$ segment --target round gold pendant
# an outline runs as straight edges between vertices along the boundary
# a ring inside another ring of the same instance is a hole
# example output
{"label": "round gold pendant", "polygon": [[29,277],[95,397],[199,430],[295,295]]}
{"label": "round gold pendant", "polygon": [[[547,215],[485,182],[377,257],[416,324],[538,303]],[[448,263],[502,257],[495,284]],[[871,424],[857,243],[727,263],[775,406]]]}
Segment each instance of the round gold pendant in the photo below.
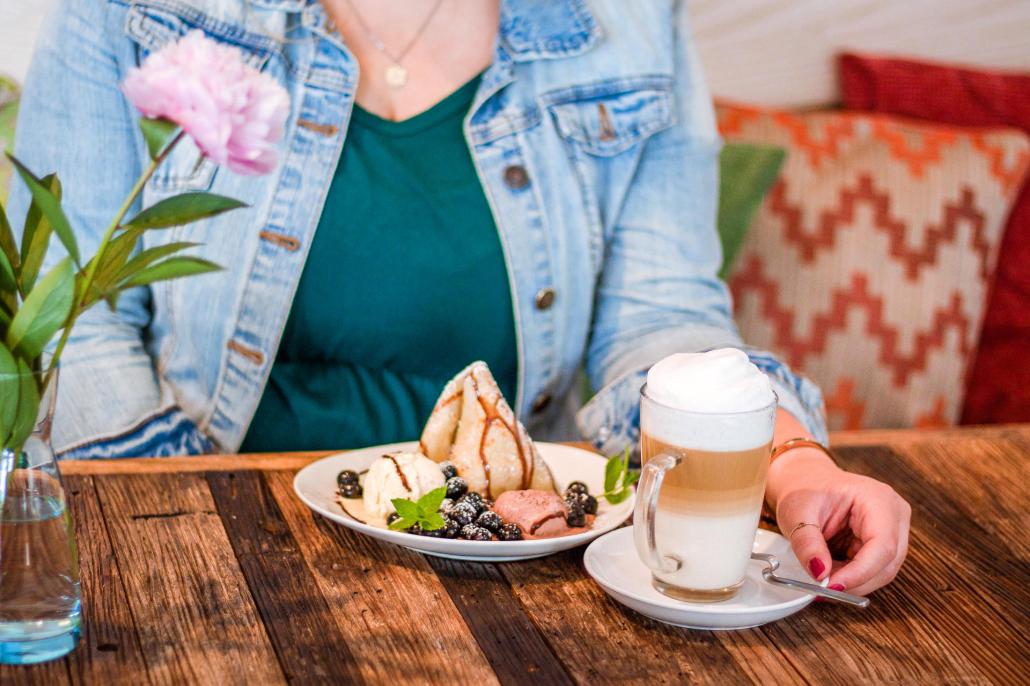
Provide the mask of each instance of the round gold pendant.
{"label": "round gold pendant", "polygon": [[392,88],[398,89],[406,85],[408,74],[406,69],[399,65],[390,65],[385,72],[385,80],[388,86]]}

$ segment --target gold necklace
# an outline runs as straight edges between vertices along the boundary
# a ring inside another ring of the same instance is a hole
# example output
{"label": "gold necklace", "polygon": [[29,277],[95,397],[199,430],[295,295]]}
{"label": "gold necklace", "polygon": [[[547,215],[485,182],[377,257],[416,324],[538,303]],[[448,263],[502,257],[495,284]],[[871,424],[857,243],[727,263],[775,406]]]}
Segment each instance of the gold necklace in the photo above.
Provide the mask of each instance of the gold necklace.
{"label": "gold necklace", "polygon": [[399,54],[394,55],[368,25],[351,0],[345,0],[369,42],[393,63],[386,68],[383,75],[385,82],[390,88],[399,89],[405,86],[408,80],[408,71],[402,64],[403,60],[423,35],[442,4],[443,0],[437,0],[410,41]]}

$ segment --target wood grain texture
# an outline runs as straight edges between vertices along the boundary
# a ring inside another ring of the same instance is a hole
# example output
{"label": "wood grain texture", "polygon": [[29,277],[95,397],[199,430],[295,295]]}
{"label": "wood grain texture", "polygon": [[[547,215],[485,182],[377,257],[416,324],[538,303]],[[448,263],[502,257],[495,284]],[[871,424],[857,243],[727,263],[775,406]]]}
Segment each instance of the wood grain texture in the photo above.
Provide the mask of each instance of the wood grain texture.
{"label": "wood grain texture", "polygon": [[77,537],[80,558],[82,593],[84,600],[81,644],[73,655],[69,666],[75,682],[114,684],[139,684],[138,675],[145,674],[143,653],[117,561],[97,495],[93,477],[73,477],[64,478]]}
{"label": "wood grain texture", "polygon": [[266,478],[273,496],[314,577],[319,590],[329,603],[332,621],[336,622],[360,668],[362,677],[372,683],[426,682],[448,684],[498,684],[497,678],[441,582],[423,556],[407,549],[375,540],[334,524],[311,512],[293,493],[291,472],[267,472]]}
{"label": "wood grain texture", "polygon": [[579,683],[600,684],[643,683],[666,684],[725,684],[752,683],[747,673],[712,633],[679,629],[657,623],[615,603],[584,573],[581,566],[582,550],[575,550],[539,559],[499,565],[514,592],[573,677]]}
{"label": "wood grain texture", "polygon": [[136,624],[151,681],[157,684],[194,683],[252,683],[272,684],[284,682],[284,677],[213,502],[204,478],[193,474],[140,474],[106,476],[95,482]]}
{"label": "wood grain texture", "polygon": [[430,557],[426,559],[437,574],[502,684],[515,684],[531,682],[538,684],[573,684],[572,680],[538,629],[526,614],[506,580],[495,564],[474,563]]}
{"label": "wood grain texture", "polygon": [[344,636],[335,622],[327,621],[331,612],[260,472],[208,472],[207,480],[220,516],[283,669],[290,683],[305,684],[327,683],[353,684],[362,682],[360,671]]}

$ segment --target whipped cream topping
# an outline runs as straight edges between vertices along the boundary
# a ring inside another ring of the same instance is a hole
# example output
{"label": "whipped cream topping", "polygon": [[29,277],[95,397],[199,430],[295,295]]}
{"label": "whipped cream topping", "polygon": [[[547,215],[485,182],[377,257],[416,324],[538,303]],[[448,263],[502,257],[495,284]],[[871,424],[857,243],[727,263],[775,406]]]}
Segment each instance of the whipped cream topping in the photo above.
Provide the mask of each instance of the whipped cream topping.
{"label": "whipped cream topping", "polygon": [[668,356],[652,366],[647,375],[647,395],[657,403],[685,411],[712,413],[747,412],[763,408],[771,404],[775,397],[768,377],[752,363],[743,351],[731,348],[724,348],[701,353],[679,353]]}

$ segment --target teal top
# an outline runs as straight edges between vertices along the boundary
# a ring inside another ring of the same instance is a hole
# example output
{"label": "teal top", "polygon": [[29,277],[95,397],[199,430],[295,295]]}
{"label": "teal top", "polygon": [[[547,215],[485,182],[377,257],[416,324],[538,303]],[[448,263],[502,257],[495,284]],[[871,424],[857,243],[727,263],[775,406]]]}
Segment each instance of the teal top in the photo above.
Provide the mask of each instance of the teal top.
{"label": "teal top", "polygon": [[355,106],[344,147],[306,263],[267,386],[241,448],[241,452],[340,449],[417,439],[444,384],[467,364],[480,358],[488,363],[506,396],[514,399],[517,369],[515,326],[507,270],[498,233],[463,134],[463,124],[480,80],[476,78],[425,112],[401,122],[387,121]]}

